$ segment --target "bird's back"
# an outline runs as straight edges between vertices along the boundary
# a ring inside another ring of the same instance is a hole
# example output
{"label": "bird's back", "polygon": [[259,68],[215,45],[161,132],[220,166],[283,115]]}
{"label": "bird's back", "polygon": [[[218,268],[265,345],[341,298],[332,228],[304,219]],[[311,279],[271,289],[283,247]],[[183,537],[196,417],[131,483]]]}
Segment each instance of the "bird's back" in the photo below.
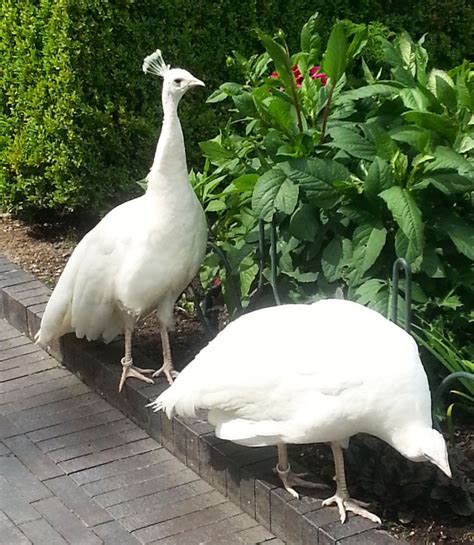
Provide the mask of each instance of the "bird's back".
{"label": "bird's back", "polygon": [[231,418],[281,423],[287,435],[287,442],[304,442],[313,434],[311,441],[331,440],[330,434],[336,429],[346,438],[357,422],[360,431],[374,432],[381,418],[388,419],[394,414],[393,405],[411,403],[411,410],[429,418],[429,393],[426,379],[414,341],[407,333],[377,313],[358,304],[339,300],[326,300],[310,305],[285,305],[257,311],[243,316],[227,326],[185,369],[170,390],[161,396],[161,404],[170,414],[174,409],[180,414],[192,414],[195,408],[210,409],[218,418]]}

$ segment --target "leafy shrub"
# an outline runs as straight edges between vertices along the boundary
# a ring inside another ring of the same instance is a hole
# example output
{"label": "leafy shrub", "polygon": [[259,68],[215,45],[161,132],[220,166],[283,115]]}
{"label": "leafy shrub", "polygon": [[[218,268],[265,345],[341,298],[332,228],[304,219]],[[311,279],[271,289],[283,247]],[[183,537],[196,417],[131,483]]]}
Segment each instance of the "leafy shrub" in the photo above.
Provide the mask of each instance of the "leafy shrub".
{"label": "leafy shrub", "polygon": [[[448,72],[428,68],[428,56],[422,41],[414,42],[407,33],[383,43],[387,66],[370,66],[361,58],[360,62],[366,83],[350,89],[345,74],[349,62],[360,57],[371,32],[361,26],[338,23],[332,31],[323,55],[315,16],[302,28],[301,51],[290,57],[285,42],[259,34],[267,52],[247,60],[237,56],[244,73],[245,83],[225,83],[209,98],[208,102],[233,101],[227,127],[215,138],[200,145],[208,162],[204,171],[195,175],[195,185],[209,212],[215,216],[213,234],[239,272],[242,294],[247,300],[257,281],[259,256],[258,241],[258,218],[277,223],[279,286],[286,299],[300,301],[335,295],[342,288],[346,296],[388,314],[391,290],[390,280],[392,264],[396,256],[406,258],[414,272],[413,294],[417,316],[436,327],[455,344],[463,359],[470,360],[473,352],[472,323],[474,319],[474,214],[472,204],[474,186],[473,137],[471,121],[474,105],[474,83],[472,67],[467,62]],[[309,76],[314,64],[329,76],[328,85]],[[295,63],[304,77],[299,88],[293,73]],[[279,77],[270,78],[272,60]],[[211,274],[216,263],[209,263]]]}
{"label": "leafy shrub", "polygon": [[[327,35],[334,19],[348,17],[356,21],[378,21],[378,33],[387,36],[387,27],[398,29],[404,26],[417,35],[432,30],[426,42],[439,59],[460,59],[472,50],[472,6],[465,0],[450,1],[448,10],[444,0],[409,3],[339,0],[331,3],[309,0],[294,5],[280,0],[246,0],[237,3],[230,0],[201,0],[193,3],[182,0],[123,0],[111,3],[86,0],[47,0],[40,2],[4,0],[0,7],[0,91],[0,207],[29,215],[44,211],[101,210],[123,193],[136,187],[133,181],[144,176],[151,162],[161,116],[158,84],[144,78],[140,69],[143,57],[158,46],[162,48],[169,63],[188,67],[213,89],[221,80],[235,77],[235,66],[225,61],[232,48],[249,55],[256,47],[255,27],[268,28],[283,26],[292,49],[296,47],[302,22],[317,8],[321,11],[321,29],[323,38]],[[202,93],[195,93],[183,102],[180,113],[186,135],[190,165],[198,165],[200,160],[193,143],[212,136],[221,122],[220,110],[202,108]],[[367,60],[379,56],[380,48],[369,36],[370,54],[366,53]]]}

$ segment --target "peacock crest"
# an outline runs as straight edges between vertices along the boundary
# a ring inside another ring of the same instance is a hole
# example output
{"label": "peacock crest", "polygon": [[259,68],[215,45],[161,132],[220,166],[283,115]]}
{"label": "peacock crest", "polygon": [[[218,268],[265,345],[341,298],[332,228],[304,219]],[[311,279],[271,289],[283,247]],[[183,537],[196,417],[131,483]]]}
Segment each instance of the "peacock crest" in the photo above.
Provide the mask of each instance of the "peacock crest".
{"label": "peacock crest", "polygon": [[164,60],[160,49],[157,49],[156,51],[145,58],[143,64],[143,69],[144,73],[150,73],[159,76],[163,77],[166,72],[170,70],[170,65],[167,65]]}

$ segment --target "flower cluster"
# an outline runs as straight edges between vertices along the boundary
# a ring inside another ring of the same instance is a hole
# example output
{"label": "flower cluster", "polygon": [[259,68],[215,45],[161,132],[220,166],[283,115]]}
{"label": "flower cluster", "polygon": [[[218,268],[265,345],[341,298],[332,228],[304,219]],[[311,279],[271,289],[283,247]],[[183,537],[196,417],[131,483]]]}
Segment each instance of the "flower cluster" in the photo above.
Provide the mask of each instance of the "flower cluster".
{"label": "flower cluster", "polygon": [[[327,84],[327,78],[328,80],[326,73],[320,72],[321,68],[320,66],[314,66],[309,70],[309,74],[311,79],[315,80],[319,79],[323,87]],[[300,89],[303,81],[303,76],[301,73],[297,64],[295,64],[292,68],[293,73],[295,78],[297,87]],[[278,72],[274,71],[270,76],[272,78],[279,78]]]}

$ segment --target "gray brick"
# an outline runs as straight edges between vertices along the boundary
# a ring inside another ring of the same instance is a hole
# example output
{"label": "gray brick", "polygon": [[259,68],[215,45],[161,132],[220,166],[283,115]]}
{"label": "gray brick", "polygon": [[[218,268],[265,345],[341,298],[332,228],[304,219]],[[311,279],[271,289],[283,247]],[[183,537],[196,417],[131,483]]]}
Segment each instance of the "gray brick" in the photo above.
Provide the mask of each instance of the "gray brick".
{"label": "gray brick", "polygon": [[246,514],[240,514],[230,518],[204,526],[185,533],[173,536],[153,542],[160,545],[194,545],[197,543],[206,543],[212,539],[215,540],[220,537],[225,544],[225,537],[242,530],[255,526],[257,523]]}
{"label": "gray brick", "polygon": [[16,435],[22,432],[14,423],[14,422],[7,417],[0,414],[0,439],[2,439]]}
{"label": "gray brick", "polygon": [[19,525],[21,530],[31,541],[35,545],[68,545],[64,538],[54,530],[54,529],[44,518]]}
{"label": "gray brick", "polygon": [[22,493],[17,489],[8,481],[4,477],[0,476],[0,509],[16,524],[35,520],[40,518],[40,514],[32,507]]}
{"label": "gray brick", "polygon": [[166,521],[137,531],[134,534],[142,543],[148,543],[166,538],[211,524],[240,514],[239,508],[229,501],[213,506]]}
{"label": "gray brick", "polygon": [[[60,392],[66,388],[73,386],[82,385],[82,384],[77,378],[66,371],[67,374],[51,379],[51,380],[19,389],[0,394],[0,405],[9,404],[18,404],[18,410],[22,410],[22,407],[28,408],[31,406],[35,406],[35,397],[43,395],[47,400],[49,396],[54,396],[56,391]],[[57,368],[54,371],[63,369]]]}
{"label": "gray brick", "polygon": [[155,450],[159,448],[156,442],[152,439],[148,437],[147,438],[113,448],[97,453],[91,454],[63,462],[58,464],[61,469],[66,473],[72,473],[108,463],[118,459],[125,459],[136,455]]}
{"label": "gray brick", "polygon": [[45,484],[55,495],[59,497],[66,506],[72,511],[88,526],[94,526],[106,522],[111,521],[112,517],[94,501],[68,476],[64,476],[48,480]]}
{"label": "gray brick", "polygon": [[39,480],[43,480],[59,476],[63,474],[60,468],[57,466],[45,455],[24,435],[19,435],[12,438],[5,439],[4,442],[7,446],[21,461]]}
{"label": "gray brick", "polygon": [[12,358],[9,362],[10,368],[4,371],[0,370],[0,383],[10,382],[19,378],[28,377],[32,374],[38,373],[42,371],[50,369],[57,366],[57,362],[42,352],[35,352],[16,358]]}
{"label": "gray brick", "polygon": [[0,370],[5,370],[13,368],[18,366],[23,365],[23,359],[18,357],[19,356],[40,352],[39,348],[30,342],[30,343],[21,345],[4,350],[0,352]]}
{"label": "gray brick", "polygon": [[95,534],[84,526],[76,516],[68,510],[60,500],[56,498],[47,498],[34,503],[35,508],[42,513],[48,521],[66,540],[71,545],[97,545],[103,542]]}
{"label": "gray brick", "polygon": [[0,545],[30,545],[31,541],[17,528],[14,525],[6,515],[0,511]]}
{"label": "gray brick", "polygon": [[192,513],[201,511],[202,509],[227,502],[226,498],[221,494],[214,490],[213,491],[175,502],[171,502],[163,505],[158,509],[143,511],[134,514],[121,519],[121,524],[130,531],[132,531],[143,528]]}
{"label": "gray brick", "polygon": [[99,414],[110,410],[110,405],[104,400],[99,399],[98,401],[76,407],[66,411],[53,414],[43,414],[35,415],[34,412],[30,413],[26,411],[17,414],[15,421],[18,427],[24,432],[30,432],[42,430],[44,428],[50,429],[57,425],[65,427],[73,427],[75,422],[82,422],[86,416],[95,416]]}
{"label": "gray brick", "polygon": [[319,530],[319,545],[332,545],[337,542],[338,544],[342,540],[350,537],[352,538],[357,535],[368,530],[377,528],[379,525],[370,521],[367,519],[349,514],[348,518],[344,524],[341,524],[339,520],[335,521],[323,526]]}
{"label": "gray brick", "polygon": [[22,390],[25,388],[54,380],[55,378],[62,377],[69,375],[69,371],[61,367],[54,367],[50,369],[17,379],[2,383],[0,383],[0,395],[8,392]]}
{"label": "gray brick", "polygon": [[94,427],[45,440],[38,443],[39,448],[45,452],[55,451],[70,448],[80,447],[84,445],[94,444],[102,438],[110,434],[117,434],[136,427],[132,422],[124,417],[122,419],[111,422],[104,423]]}
{"label": "gray brick", "polygon": [[153,478],[153,472],[150,470],[150,479],[146,481],[130,485],[101,495],[95,496],[95,501],[100,505],[107,508],[111,506],[155,493],[198,480],[199,478],[194,472],[189,469],[182,467],[180,471],[160,477]]}
{"label": "gray brick", "polygon": [[193,482],[162,491],[157,493],[110,507],[108,510],[114,517],[121,518],[142,511],[160,508],[168,503],[174,502],[212,491],[212,486],[201,480],[198,480]]}
{"label": "gray brick", "polygon": [[[6,340],[0,340],[0,352],[11,350],[10,349],[29,344],[31,344],[30,339],[24,335],[18,332],[18,336],[12,337]],[[3,338],[0,332],[0,339]]]}
{"label": "gray brick", "polygon": [[[114,491],[121,488],[139,484],[155,478],[167,476],[173,473],[182,471],[182,464],[169,454],[169,459],[165,459],[157,463],[139,468],[129,468],[129,471],[87,484],[82,486],[92,497]],[[160,454],[163,452],[160,449]]]}
{"label": "gray brick", "polygon": [[51,496],[50,490],[38,479],[13,455],[0,457],[0,474],[12,485],[20,492],[23,497],[27,498],[30,502]]}
{"label": "gray brick", "polygon": [[94,527],[93,531],[102,539],[105,545],[140,545],[140,541],[131,534],[125,530],[121,524],[116,521],[113,521]]}
{"label": "gray brick", "polygon": [[[263,544],[267,545],[274,536],[262,526],[258,525],[245,530],[239,531],[232,535],[227,535],[225,538],[225,545],[258,545]],[[218,537],[218,538],[207,541],[205,545],[222,545],[222,538]],[[279,541],[281,545],[284,545],[283,542]]]}
{"label": "gray brick", "polygon": [[124,420],[130,427],[123,429],[122,433],[111,433],[107,435],[107,430],[100,439],[90,440],[81,444],[57,449],[49,453],[50,458],[57,463],[66,461],[83,456],[100,453],[100,452],[148,438],[147,434],[128,420]]}
{"label": "gray brick", "polygon": [[102,412],[80,417],[73,421],[62,423],[52,426],[30,432],[28,435],[34,442],[37,442],[70,434],[77,431],[93,428],[105,423],[112,422],[123,419],[123,414],[119,411],[108,406]]}
{"label": "gray brick", "polygon": [[136,469],[148,466],[156,463],[162,460],[169,459],[169,453],[162,448],[158,449],[125,459],[116,461],[72,474],[74,481],[81,485],[124,473],[132,469]]}
{"label": "gray brick", "polygon": [[409,545],[405,540],[400,540],[394,538],[384,531],[380,530],[369,530],[354,536],[348,537],[336,542],[341,545],[395,545],[393,544],[402,545]]}
{"label": "gray brick", "polygon": [[88,387],[81,383],[74,383],[70,386],[65,388],[57,388],[38,395],[28,396],[15,402],[9,403],[7,407],[1,407],[0,410],[5,414],[11,414],[30,409],[41,407],[55,401],[57,401],[81,395],[88,391]]}

